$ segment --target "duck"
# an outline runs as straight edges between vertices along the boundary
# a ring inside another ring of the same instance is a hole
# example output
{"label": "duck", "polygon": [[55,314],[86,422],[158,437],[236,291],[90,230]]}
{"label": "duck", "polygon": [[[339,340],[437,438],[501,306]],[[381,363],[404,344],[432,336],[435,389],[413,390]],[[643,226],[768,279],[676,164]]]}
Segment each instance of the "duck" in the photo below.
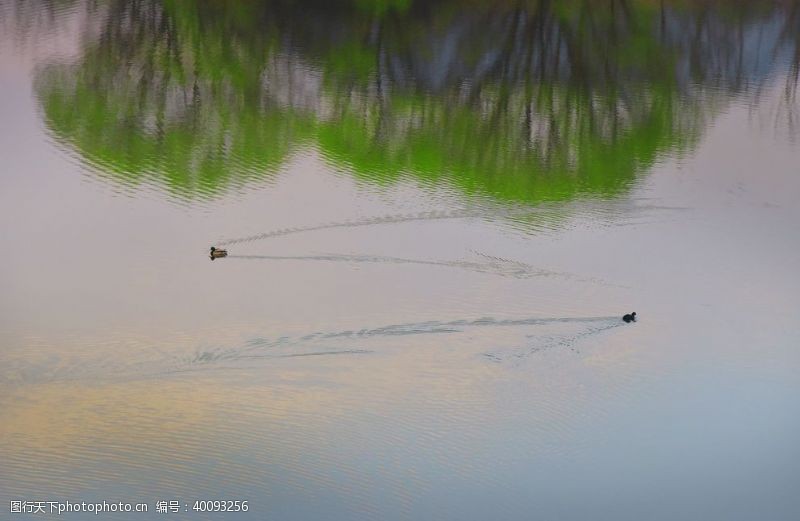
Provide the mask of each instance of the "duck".
{"label": "duck", "polygon": [[227,250],[223,249],[218,249],[212,246],[210,249],[210,259],[213,260],[217,258],[222,258],[227,256]]}
{"label": "duck", "polygon": [[623,321],[627,323],[635,322],[636,320],[636,312],[633,312],[629,314],[625,314],[622,318]]}

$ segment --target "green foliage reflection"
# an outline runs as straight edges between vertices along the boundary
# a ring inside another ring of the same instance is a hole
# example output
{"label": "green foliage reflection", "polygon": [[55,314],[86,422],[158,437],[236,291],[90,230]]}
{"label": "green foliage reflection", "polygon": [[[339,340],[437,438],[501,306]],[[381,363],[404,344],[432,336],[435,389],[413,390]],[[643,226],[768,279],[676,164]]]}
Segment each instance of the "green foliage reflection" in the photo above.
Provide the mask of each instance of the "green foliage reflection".
{"label": "green foliage reflection", "polygon": [[372,183],[390,183],[403,176],[436,186],[444,181],[469,193],[518,202],[567,199],[582,195],[608,197],[619,193],[663,155],[684,152],[696,142],[717,101],[709,93],[735,92],[766,74],[747,60],[743,40],[753,30],[776,49],[785,44],[774,28],[776,19],[795,20],[775,4],[734,2],[721,7],[706,3],[578,0],[518,2],[429,3],[393,0],[233,2],[113,1],[103,8],[100,37],[88,41],[77,63],[47,66],[37,75],[37,90],[48,124],[55,136],[112,178],[130,185],[155,184],[182,198],[208,197],[273,175],[299,146],[316,146],[327,160]]}

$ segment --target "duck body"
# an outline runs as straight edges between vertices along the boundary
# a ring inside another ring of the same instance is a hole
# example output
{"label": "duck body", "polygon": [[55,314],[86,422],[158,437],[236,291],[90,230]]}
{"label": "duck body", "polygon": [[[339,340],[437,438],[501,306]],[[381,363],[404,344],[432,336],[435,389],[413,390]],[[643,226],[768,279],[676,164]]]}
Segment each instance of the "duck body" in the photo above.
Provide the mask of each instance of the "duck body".
{"label": "duck body", "polygon": [[622,320],[627,323],[635,322],[636,320],[636,312],[632,312],[631,314],[627,314],[622,317]]}
{"label": "duck body", "polygon": [[217,258],[222,258],[227,256],[227,250],[223,249],[218,249],[212,246],[210,249],[210,259],[213,260]]}

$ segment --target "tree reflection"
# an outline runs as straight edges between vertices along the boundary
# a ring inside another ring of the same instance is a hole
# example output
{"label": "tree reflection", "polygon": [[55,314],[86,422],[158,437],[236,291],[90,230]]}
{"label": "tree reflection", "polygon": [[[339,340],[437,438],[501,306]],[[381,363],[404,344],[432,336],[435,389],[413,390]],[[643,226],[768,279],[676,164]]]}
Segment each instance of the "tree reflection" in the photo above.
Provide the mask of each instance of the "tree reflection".
{"label": "tree reflection", "polygon": [[640,0],[555,0],[457,3],[402,0],[317,2],[194,2],[138,0],[110,2],[104,10],[98,38],[87,40],[79,62],[46,66],[37,76],[37,91],[51,132],[112,178],[129,184],[156,183],[183,198],[206,197],[274,174],[297,147],[316,146],[326,159],[373,183],[385,183],[406,175],[427,183],[447,182],[471,193],[522,202],[617,194],[663,155],[683,153],[696,142],[707,121],[729,96],[758,88],[775,70],[792,64],[796,91],[799,31],[797,5],[768,2],[656,2]]}

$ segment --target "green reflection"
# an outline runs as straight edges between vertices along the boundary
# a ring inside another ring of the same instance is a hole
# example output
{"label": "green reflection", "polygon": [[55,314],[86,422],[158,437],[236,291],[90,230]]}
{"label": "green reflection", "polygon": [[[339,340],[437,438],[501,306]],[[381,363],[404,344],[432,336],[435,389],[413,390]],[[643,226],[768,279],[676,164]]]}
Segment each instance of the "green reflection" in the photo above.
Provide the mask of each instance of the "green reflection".
{"label": "green reflection", "polygon": [[772,2],[726,3],[723,8],[709,3],[575,0],[522,2],[413,2],[409,0],[230,2],[112,1],[97,12],[103,20],[98,37],[88,40],[77,63],[45,67],[37,76],[37,92],[53,135],[111,178],[129,185],[154,184],[183,199],[207,197],[272,176],[299,146],[315,146],[329,162],[371,183],[385,184],[406,176],[434,186],[445,182],[468,193],[516,202],[563,200],[582,195],[608,197],[618,194],[662,156],[689,150],[722,97],[763,80],[770,72],[744,49],[748,35],[757,34],[774,57],[786,42],[779,20],[791,28],[793,18]]}

